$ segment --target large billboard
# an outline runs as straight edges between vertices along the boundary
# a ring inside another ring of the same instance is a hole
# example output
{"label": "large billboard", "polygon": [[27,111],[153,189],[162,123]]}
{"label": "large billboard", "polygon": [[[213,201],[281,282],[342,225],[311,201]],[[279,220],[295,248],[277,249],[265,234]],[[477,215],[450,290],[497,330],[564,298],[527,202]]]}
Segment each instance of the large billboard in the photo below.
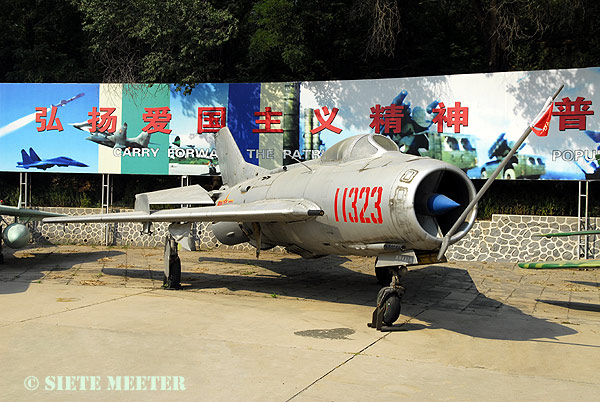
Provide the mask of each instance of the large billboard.
{"label": "large billboard", "polygon": [[439,76],[370,80],[273,83],[197,84],[188,96],[175,90],[175,85],[67,84],[0,84],[0,171],[39,171],[93,173],[179,175],[214,175],[219,173],[219,162],[214,147],[214,133],[224,126],[229,126],[246,160],[267,168],[275,168],[301,160],[313,159],[339,140],[358,134],[377,133],[391,137],[403,152],[445,160],[461,168],[472,178],[486,178],[504,158],[513,143],[537,114],[545,101],[562,83],[566,85],[554,105],[549,135],[545,137],[530,136],[502,173],[503,179],[538,179],[579,180],[600,178],[598,158],[600,143],[600,122],[594,106],[600,104],[600,68]]}

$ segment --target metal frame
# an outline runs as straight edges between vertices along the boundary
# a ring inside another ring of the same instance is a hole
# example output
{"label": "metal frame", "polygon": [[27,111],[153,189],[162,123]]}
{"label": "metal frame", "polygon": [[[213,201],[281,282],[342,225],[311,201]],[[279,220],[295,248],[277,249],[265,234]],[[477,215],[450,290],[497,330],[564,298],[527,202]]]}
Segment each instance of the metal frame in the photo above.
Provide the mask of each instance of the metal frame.
{"label": "metal frame", "polygon": [[[585,188],[583,188],[583,181],[578,181],[578,231],[585,231],[589,230],[589,218],[588,214],[589,200],[589,181],[585,181]],[[578,255],[580,259],[589,259],[589,236],[581,235],[583,236],[578,236]],[[582,217],[582,210],[584,211],[584,215]]]}
{"label": "metal frame", "polygon": [[29,208],[31,205],[31,184],[29,178],[28,172],[20,172],[19,175],[20,181],[20,185],[18,207],[21,208]]}
{"label": "metal frame", "polygon": [[[113,183],[111,179],[110,174],[102,174],[102,208],[102,213],[109,213],[109,209],[111,208],[113,200]],[[105,245],[109,246],[111,242],[110,235],[111,230],[110,229],[111,224],[107,223],[104,226],[105,241]]]}

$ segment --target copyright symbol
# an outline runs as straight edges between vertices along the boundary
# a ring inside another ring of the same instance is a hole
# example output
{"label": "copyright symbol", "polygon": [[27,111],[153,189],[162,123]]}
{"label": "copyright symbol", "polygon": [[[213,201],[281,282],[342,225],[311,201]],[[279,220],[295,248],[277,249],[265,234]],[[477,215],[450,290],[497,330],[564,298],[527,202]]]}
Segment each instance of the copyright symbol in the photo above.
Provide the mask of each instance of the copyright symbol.
{"label": "copyright symbol", "polygon": [[39,382],[36,376],[30,376],[26,378],[24,382],[24,385],[26,389],[32,391],[36,390],[39,386]]}

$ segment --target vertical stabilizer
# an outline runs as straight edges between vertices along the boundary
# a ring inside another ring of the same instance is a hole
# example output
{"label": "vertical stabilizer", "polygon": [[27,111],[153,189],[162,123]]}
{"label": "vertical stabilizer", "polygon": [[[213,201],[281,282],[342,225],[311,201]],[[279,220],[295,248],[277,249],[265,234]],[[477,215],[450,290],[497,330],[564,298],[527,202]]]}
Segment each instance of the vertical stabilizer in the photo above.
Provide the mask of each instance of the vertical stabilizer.
{"label": "vertical stabilizer", "polygon": [[250,178],[260,175],[265,174],[267,170],[258,166],[249,163],[245,161],[229,129],[225,127],[215,134],[215,145],[223,181],[223,185],[232,186]]}
{"label": "vertical stabilizer", "polygon": [[150,134],[146,132],[141,132],[136,138],[131,141],[137,144],[138,144],[143,148],[147,148],[150,142]]}
{"label": "vertical stabilizer", "polygon": [[41,161],[40,157],[39,157],[33,149],[34,148],[29,148],[29,154],[30,158],[33,162],[37,162]]}
{"label": "vertical stabilizer", "polygon": [[21,151],[22,159],[22,163],[18,163],[18,165],[22,165],[23,167],[28,168],[30,164],[34,163],[33,162],[27,153],[23,148]]}

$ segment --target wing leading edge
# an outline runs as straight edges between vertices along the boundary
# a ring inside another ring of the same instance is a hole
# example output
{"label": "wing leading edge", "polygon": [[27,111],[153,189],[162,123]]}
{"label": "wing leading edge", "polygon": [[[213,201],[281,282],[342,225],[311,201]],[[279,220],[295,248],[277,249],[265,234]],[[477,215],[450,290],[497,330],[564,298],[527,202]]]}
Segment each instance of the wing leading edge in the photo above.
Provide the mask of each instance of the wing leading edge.
{"label": "wing leading edge", "polygon": [[64,216],[60,214],[42,211],[20,208],[0,205],[0,215],[4,215],[22,217],[27,217],[32,219],[37,220],[41,219],[45,217],[53,217]]}
{"label": "wing leading edge", "polygon": [[310,219],[324,214],[323,210],[311,201],[300,199],[279,199],[277,200],[264,200],[243,204],[228,204],[217,206],[171,209],[146,212],[139,211],[78,216],[51,217],[43,219],[43,223],[98,223],[121,222],[189,222],[212,221],[247,222],[292,222]]}

